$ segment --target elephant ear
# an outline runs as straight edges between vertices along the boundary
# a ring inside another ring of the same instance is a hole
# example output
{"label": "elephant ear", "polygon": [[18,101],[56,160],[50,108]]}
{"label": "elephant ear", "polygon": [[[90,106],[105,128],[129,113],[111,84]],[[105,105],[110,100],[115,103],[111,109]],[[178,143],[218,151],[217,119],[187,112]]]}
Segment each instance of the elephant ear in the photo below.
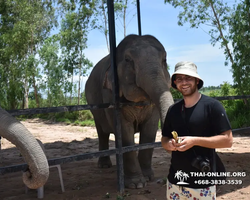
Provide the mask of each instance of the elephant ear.
{"label": "elephant ear", "polygon": [[[105,74],[103,82],[103,87],[104,89],[108,89],[112,91],[113,91],[112,80],[113,82],[113,74],[112,69],[110,64],[105,73]],[[119,96],[121,97],[123,93],[122,92],[121,88],[119,88]]]}
{"label": "elephant ear", "polygon": [[113,79],[112,75],[113,75],[111,71],[111,66],[110,64],[105,73],[105,74],[103,82],[103,87],[104,89],[108,89],[112,91],[112,79]]}

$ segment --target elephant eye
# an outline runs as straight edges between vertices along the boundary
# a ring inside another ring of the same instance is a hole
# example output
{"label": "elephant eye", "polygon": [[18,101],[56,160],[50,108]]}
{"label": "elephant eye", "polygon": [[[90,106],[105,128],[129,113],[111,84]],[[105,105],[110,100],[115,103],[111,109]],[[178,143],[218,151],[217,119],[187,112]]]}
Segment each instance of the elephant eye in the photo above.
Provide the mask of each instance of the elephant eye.
{"label": "elephant eye", "polygon": [[125,56],[125,61],[127,62],[131,62],[132,60],[129,56]]}

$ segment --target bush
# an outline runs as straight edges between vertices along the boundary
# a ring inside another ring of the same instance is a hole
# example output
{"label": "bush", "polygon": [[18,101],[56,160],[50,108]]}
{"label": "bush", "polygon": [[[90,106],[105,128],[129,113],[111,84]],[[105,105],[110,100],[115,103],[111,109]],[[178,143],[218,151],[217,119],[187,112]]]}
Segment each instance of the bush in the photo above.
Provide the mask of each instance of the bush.
{"label": "bush", "polygon": [[248,106],[246,105],[245,105],[243,100],[230,100],[232,101],[231,106],[227,107],[226,110],[228,117],[232,127],[232,129],[241,128],[250,126],[250,114],[249,110],[250,110]]}

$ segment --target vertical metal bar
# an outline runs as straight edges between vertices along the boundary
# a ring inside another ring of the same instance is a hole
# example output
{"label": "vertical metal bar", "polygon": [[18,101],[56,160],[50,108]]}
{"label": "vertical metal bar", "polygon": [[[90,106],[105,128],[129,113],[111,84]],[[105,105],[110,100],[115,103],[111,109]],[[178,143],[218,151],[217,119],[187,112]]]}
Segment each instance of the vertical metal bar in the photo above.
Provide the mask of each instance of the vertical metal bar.
{"label": "vertical metal bar", "polygon": [[137,0],[137,11],[138,25],[138,34],[141,35],[142,34],[141,31],[141,22],[140,9],[140,0]]}
{"label": "vertical metal bar", "polygon": [[114,80],[112,84],[114,89],[113,94],[113,100],[115,105],[114,114],[114,132],[115,136],[116,148],[118,149],[118,153],[116,155],[116,161],[118,169],[117,168],[118,184],[118,189],[121,194],[125,193],[124,192],[124,178],[123,157],[122,147],[121,126],[121,121],[119,103],[119,87],[117,71],[116,60],[116,46],[115,27],[114,8],[114,4],[113,0],[109,0],[107,1],[108,11],[109,31],[110,49],[111,67],[114,73]]}

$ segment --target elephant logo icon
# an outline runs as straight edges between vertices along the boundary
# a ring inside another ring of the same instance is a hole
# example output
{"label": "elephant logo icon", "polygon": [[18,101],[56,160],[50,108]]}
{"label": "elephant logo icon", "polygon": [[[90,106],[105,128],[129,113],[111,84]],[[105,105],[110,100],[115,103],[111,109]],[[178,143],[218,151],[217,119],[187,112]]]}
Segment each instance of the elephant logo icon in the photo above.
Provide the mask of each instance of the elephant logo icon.
{"label": "elephant logo icon", "polygon": [[175,177],[173,178],[177,178],[179,181],[178,183],[177,181],[177,186],[179,184],[184,185],[182,184],[189,185],[189,183],[183,181],[186,180],[190,177],[189,176],[187,173],[183,172],[181,171],[183,170],[177,170],[176,174],[175,172]]}

